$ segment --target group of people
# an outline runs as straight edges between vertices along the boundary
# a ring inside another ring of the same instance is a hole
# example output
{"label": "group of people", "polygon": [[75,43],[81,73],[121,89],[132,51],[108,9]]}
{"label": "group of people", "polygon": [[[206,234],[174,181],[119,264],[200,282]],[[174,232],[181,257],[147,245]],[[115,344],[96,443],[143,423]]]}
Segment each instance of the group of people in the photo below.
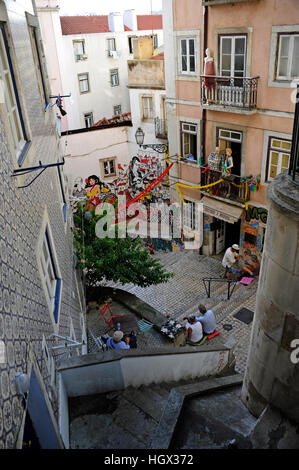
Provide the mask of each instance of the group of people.
{"label": "group of people", "polygon": [[214,314],[212,310],[207,310],[204,305],[200,304],[199,309],[200,316],[193,314],[183,318],[183,320],[187,320],[185,325],[186,333],[186,340],[187,344],[195,345],[199,344],[204,340],[207,335],[213,334],[216,330],[216,322]]}
{"label": "group of people", "polygon": [[[222,264],[225,270],[224,273],[224,278],[231,279],[233,275],[237,273],[240,277],[245,276],[249,276],[253,277],[259,274],[260,264],[258,257],[246,248],[243,252],[243,256],[239,254],[240,249],[237,244],[234,244],[226,250],[222,262]],[[238,262],[241,258],[243,260],[241,267]]]}

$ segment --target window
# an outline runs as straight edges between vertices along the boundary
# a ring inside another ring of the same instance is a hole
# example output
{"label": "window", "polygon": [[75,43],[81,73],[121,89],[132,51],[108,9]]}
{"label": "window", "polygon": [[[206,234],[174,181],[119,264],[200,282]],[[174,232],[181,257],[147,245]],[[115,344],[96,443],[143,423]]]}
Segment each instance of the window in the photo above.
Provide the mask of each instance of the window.
{"label": "window", "polygon": [[131,37],[133,36],[129,37],[128,39],[129,53],[132,54],[133,52],[133,39],[135,39],[138,37],[136,36]]}
{"label": "window", "polygon": [[113,107],[113,111],[114,115],[118,115],[121,114],[121,105],[117,105]]}
{"label": "window", "polygon": [[79,40],[77,41],[73,41],[73,45],[75,60],[78,61],[83,60],[85,57],[85,41],[83,40]]}
{"label": "window", "polygon": [[144,96],[141,98],[142,106],[142,118],[145,119],[153,119],[154,117],[153,102],[153,98],[150,96]]}
{"label": "window", "polygon": [[181,126],[181,131],[182,153],[182,157],[186,157],[190,160],[198,161],[197,160],[197,125],[195,124],[182,123]]}
{"label": "window", "polygon": [[152,36],[153,42],[153,48],[154,50],[158,48],[158,35],[156,34]]}
{"label": "window", "polygon": [[180,56],[181,64],[180,69],[181,73],[190,74],[195,74],[196,70],[196,66],[195,45],[195,39],[191,39],[190,38],[186,39],[181,39],[180,42]]}
{"label": "window", "polygon": [[189,201],[185,199],[185,203],[183,206],[183,216],[184,226],[194,231],[197,227],[196,205],[196,203]]}
{"label": "window", "polygon": [[93,113],[91,112],[87,113],[84,114],[85,127],[88,128],[92,127],[94,123],[93,118]]}
{"label": "window", "polygon": [[4,23],[0,22],[0,85],[2,88],[4,95],[4,100],[6,113],[8,120],[12,138],[15,153],[19,166],[21,166],[25,159],[31,144],[27,137],[22,111],[14,72]]}
{"label": "window", "polygon": [[85,74],[80,74],[78,75],[79,85],[79,89],[81,94],[84,93],[86,93],[90,91],[89,86],[89,80],[88,73],[83,73]]}
{"label": "window", "polygon": [[42,62],[42,56],[40,48],[40,44],[38,38],[38,31],[36,27],[30,26],[30,32],[32,41],[34,58],[35,58],[34,62],[36,66],[37,70],[38,86],[39,84],[40,94],[42,97],[44,104],[44,110],[48,109],[49,104],[45,78],[44,70]]}
{"label": "window", "polygon": [[64,221],[65,223],[67,220],[67,207],[68,207],[66,198],[67,190],[67,180],[64,174],[62,169],[58,166],[57,168],[58,174],[58,178],[61,196],[62,202],[62,209]]}
{"label": "window", "polygon": [[109,38],[108,40],[107,38],[108,50],[109,51],[116,51],[116,43],[115,38]]}
{"label": "window", "polygon": [[116,159],[114,158],[110,159],[107,159],[102,161],[103,169],[103,176],[106,177],[115,176],[116,174]]}
{"label": "window", "polygon": [[50,240],[49,231],[47,226],[46,228],[42,244],[40,258],[40,262],[43,284],[45,289],[45,293],[49,309],[53,316],[55,323],[58,323],[60,304],[61,292],[61,288],[62,280],[58,275],[57,266],[55,262],[55,258],[52,244]]}
{"label": "window", "polygon": [[287,80],[291,80],[294,78],[299,77],[299,34],[280,34],[279,37],[278,53],[277,74],[277,79]]}
{"label": "window", "polygon": [[270,181],[276,177],[280,173],[289,168],[289,164],[291,148],[291,141],[287,140],[282,140],[277,138],[273,138],[269,137],[269,146],[267,171],[267,175],[266,180]]}
{"label": "window", "polygon": [[220,36],[220,76],[245,77],[246,61],[246,36]]}
{"label": "window", "polygon": [[113,69],[111,70],[110,71],[110,78],[111,86],[119,86],[119,80],[118,69]]}

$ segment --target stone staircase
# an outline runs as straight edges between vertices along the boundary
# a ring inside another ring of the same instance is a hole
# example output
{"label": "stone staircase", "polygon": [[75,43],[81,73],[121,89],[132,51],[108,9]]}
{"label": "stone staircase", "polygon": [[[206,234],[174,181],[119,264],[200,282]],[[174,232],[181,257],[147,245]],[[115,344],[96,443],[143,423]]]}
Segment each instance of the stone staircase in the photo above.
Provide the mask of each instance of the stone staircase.
{"label": "stone staircase", "polygon": [[248,447],[247,436],[251,432],[256,421],[248,412],[239,399],[242,376],[236,374],[231,376],[197,380],[187,382],[156,384],[141,387],[137,389],[130,387],[123,391],[107,393],[107,394],[70,399],[70,444],[72,449],[161,449],[184,448],[227,448],[231,442],[243,448]]}

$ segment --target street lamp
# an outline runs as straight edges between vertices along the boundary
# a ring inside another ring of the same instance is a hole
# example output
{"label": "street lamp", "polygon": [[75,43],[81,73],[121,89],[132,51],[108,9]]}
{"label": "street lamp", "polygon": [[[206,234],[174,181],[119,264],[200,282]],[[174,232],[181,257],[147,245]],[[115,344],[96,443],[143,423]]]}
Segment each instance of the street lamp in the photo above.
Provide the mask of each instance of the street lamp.
{"label": "street lamp", "polygon": [[145,133],[141,127],[138,127],[135,134],[136,143],[140,146],[139,147],[143,149],[150,148],[154,150],[159,153],[168,153],[168,145],[166,144],[143,144],[144,140]]}
{"label": "street lamp", "polygon": [[139,128],[137,129],[135,135],[136,142],[140,147],[143,144],[144,140],[145,133],[144,132],[141,127],[137,127]]}

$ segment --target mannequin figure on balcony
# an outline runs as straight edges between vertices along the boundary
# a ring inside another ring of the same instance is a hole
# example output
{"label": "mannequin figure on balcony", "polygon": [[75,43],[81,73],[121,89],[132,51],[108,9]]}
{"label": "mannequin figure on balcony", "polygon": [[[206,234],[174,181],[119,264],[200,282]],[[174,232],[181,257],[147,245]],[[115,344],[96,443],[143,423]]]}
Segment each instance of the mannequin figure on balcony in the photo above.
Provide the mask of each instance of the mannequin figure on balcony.
{"label": "mannequin figure on balcony", "polygon": [[220,152],[220,147],[216,147],[215,150],[215,152],[211,152],[208,157],[208,164],[211,170],[216,170],[221,171],[222,168],[223,156]]}
{"label": "mannequin figure on balcony", "polygon": [[231,193],[231,186],[232,186],[229,181],[233,181],[235,179],[234,178],[231,174],[231,169],[233,168],[234,164],[232,154],[232,149],[230,148],[226,148],[226,155],[223,163],[222,170],[222,177],[226,180],[227,180],[228,187],[228,191],[226,197],[229,198]]}
{"label": "mannequin figure on balcony", "polygon": [[206,51],[206,56],[204,60],[204,81],[205,95],[206,103],[212,102],[213,90],[214,88],[215,90],[215,79],[214,77],[215,73],[214,60],[212,56],[211,57],[211,52],[209,48],[207,48]]}

